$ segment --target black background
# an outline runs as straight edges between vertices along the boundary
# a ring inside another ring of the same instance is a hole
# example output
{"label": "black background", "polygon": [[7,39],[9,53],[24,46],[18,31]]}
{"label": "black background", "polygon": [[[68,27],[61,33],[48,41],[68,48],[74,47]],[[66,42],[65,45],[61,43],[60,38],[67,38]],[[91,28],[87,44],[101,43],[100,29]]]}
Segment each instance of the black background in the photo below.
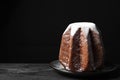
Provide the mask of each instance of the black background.
{"label": "black background", "polygon": [[0,51],[0,62],[36,62],[49,62],[53,60],[58,59],[59,49],[60,44],[61,36],[63,32],[68,25],[69,24],[75,22],[88,21],[96,23],[97,27],[101,30],[103,38],[103,41],[105,49],[105,57],[107,62],[114,63],[119,63],[120,65],[120,56],[119,47],[120,43],[119,34],[120,33],[119,29],[120,21],[119,23],[120,15],[119,8],[120,6],[118,0],[66,0],[11,0],[9,1],[0,1],[0,26],[0,32],[1,42],[0,46],[2,47]]}

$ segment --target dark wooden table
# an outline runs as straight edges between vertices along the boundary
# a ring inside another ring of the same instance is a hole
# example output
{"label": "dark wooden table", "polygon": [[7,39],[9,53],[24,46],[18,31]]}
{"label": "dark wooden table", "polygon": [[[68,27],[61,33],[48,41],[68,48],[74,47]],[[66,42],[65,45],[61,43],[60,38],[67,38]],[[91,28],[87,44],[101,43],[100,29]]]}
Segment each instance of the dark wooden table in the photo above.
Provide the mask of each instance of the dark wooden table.
{"label": "dark wooden table", "polygon": [[66,75],[62,75],[53,70],[50,66],[49,68],[49,64],[45,64],[41,63],[43,64],[37,64],[39,63],[35,64],[29,63],[27,64],[9,63],[10,64],[6,63],[8,64],[4,63],[6,64],[1,63],[0,66],[0,80],[89,80],[87,79],[96,80],[120,80],[120,71],[117,72],[117,73],[110,75],[112,76],[103,77],[93,78],[95,77],[89,78],[80,78],[79,76],[79,78],[64,76]]}

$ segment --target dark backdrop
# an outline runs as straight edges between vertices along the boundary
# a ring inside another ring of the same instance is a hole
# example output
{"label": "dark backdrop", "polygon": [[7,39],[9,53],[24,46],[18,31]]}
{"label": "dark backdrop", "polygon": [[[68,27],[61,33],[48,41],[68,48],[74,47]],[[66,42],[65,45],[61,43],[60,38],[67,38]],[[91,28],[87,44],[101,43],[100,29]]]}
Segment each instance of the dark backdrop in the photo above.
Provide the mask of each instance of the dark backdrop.
{"label": "dark backdrop", "polygon": [[60,44],[61,36],[63,32],[68,25],[69,24],[73,22],[88,21],[96,23],[96,24],[101,31],[102,33],[104,46],[105,48],[105,53],[106,61],[108,62],[115,63],[119,63],[120,57],[119,47],[120,43],[119,34],[120,33],[119,29],[120,21],[119,23],[120,15],[119,8],[120,6],[118,1],[116,0],[11,0],[7,1],[0,1],[0,21],[1,27],[0,25],[1,31],[0,30],[1,34],[0,33],[1,39],[0,46],[2,47],[0,51],[0,62],[49,62],[55,59],[58,59],[59,49]]}

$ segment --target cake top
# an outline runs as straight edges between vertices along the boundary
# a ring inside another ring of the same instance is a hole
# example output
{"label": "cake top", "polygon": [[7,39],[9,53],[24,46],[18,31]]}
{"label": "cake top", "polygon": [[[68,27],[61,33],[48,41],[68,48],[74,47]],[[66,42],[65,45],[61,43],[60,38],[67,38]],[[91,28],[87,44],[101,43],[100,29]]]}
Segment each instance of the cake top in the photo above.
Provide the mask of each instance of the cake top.
{"label": "cake top", "polygon": [[91,22],[75,22],[77,23],[73,23],[69,24],[69,25],[66,29],[63,34],[68,30],[71,29],[71,33],[70,31],[71,35],[71,36],[75,36],[74,35],[78,29],[82,29],[80,30],[83,31],[86,36],[88,35],[89,31],[89,29],[99,34],[98,30],[97,29],[95,24]]}

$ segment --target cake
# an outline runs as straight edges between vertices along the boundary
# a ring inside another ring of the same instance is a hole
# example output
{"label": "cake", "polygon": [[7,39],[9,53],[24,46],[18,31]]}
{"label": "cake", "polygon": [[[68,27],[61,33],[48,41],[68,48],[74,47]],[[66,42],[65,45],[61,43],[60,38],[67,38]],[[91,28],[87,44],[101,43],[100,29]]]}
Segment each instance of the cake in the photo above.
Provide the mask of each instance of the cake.
{"label": "cake", "polygon": [[59,56],[59,60],[62,65],[63,65],[66,70],[69,70],[75,72],[94,71],[98,69],[102,68],[103,64],[103,54],[104,54],[103,50],[103,46],[100,33],[99,33],[98,29],[97,29],[95,24],[91,22],[77,22],[75,23],[71,23],[66,29],[62,35],[61,43],[60,47]]}

